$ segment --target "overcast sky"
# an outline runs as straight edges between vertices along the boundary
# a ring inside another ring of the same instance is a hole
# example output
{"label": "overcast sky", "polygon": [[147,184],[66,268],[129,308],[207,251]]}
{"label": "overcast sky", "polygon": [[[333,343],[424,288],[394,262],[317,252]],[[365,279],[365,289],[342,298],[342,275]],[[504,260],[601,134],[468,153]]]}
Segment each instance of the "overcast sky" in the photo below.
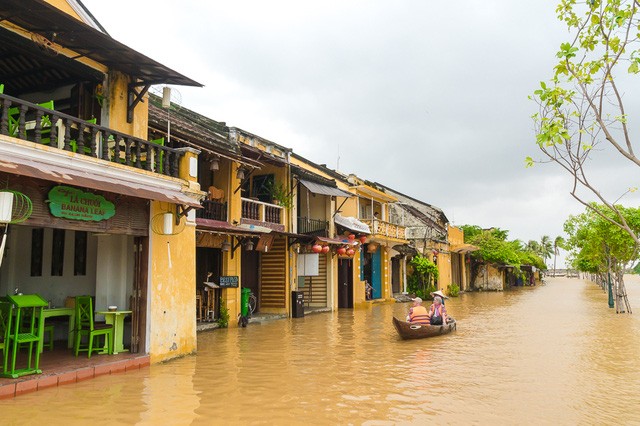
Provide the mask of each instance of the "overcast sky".
{"label": "overcast sky", "polygon": [[[516,1],[511,0],[405,1],[179,1],[82,0],[112,37],[205,85],[202,89],[178,87],[182,105],[228,125],[239,127],[290,148],[313,161],[336,168],[338,159],[341,171],[376,181],[443,209],[453,223],[509,228],[511,237],[526,240],[559,235],[566,216],[583,210],[569,195],[570,181],[553,165],[541,165],[525,170],[524,159],[527,155],[538,157],[531,118],[537,107],[526,97],[551,75],[559,44],[569,39],[567,31],[555,17],[556,0]],[[621,169],[595,168],[594,173],[611,180]]]}

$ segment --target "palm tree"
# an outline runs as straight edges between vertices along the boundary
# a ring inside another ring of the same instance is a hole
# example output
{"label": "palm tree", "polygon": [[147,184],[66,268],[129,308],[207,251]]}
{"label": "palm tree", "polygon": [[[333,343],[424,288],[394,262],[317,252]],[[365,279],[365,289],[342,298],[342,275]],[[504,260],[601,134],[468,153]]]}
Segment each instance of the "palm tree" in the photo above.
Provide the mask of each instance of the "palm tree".
{"label": "palm tree", "polygon": [[525,250],[530,251],[536,254],[540,254],[540,245],[537,241],[533,240],[529,240],[525,246]]}
{"label": "palm tree", "polygon": [[554,241],[554,273],[553,275],[555,278],[556,274],[556,262],[557,256],[559,253],[559,248],[563,248],[565,241],[563,237],[561,236],[557,236]]}
{"label": "palm tree", "polygon": [[550,258],[552,253],[553,253],[553,245],[551,240],[549,236],[545,235],[541,237],[540,246],[540,254],[543,258],[545,261]]}

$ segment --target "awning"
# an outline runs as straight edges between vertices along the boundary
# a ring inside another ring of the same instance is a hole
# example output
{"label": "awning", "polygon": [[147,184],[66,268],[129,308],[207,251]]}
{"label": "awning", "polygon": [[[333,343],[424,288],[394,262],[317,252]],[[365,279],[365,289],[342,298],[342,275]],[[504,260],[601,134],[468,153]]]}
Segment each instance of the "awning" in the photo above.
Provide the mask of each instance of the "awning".
{"label": "awning", "polygon": [[479,250],[479,247],[469,244],[459,244],[457,245],[451,245],[450,248],[450,252],[465,254],[473,252]]}
{"label": "awning", "polygon": [[117,41],[108,35],[84,23],[44,1],[32,0],[3,0],[0,4],[0,15],[3,20],[13,23],[31,32],[39,34],[47,39],[53,38],[53,42],[107,66],[142,80],[146,84],[156,84],[160,83],[202,87],[201,84],[153,60]]}
{"label": "awning", "polygon": [[352,231],[363,234],[371,234],[371,231],[368,225],[360,221],[353,217],[344,217],[339,214],[335,214],[334,220],[336,224],[341,226]]}
{"label": "awning", "polygon": [[[208,219],[196,218],[197,231],[200,231],[224,235],[230,235],[254,237],[262,234],[265,232],[250,230],[246,227],[233,225],[227,222]],[[272,231],[268,228],[263,228],[270,232]]]}
{"label": "awning", "polygon": [[418,253],[415,247],[410,246],[407,244],[399,244],[394,246],[393,245],[392,249],[401,254],[407,256],[413,256],[417,254]]}
{"label": "awning", "polygon": [[105,173],[101,173],[97,171],[109,169],[102,166],[94,170],[90,168],[80,169],[80,165],[75,169],[19,157],[14,157],[10,159],[0,159],[0,171],[12,174],[24,176],[70,185],[146,199],[169,202],[198,208],[202,207],[196,195],[192,196],[186,194],[181,191],[181,186],[174,184],[170,187],[141,182],[121,180]]}
{"label": "awning", "polygon": [[354,194],[344,191],[338,188],[332,187],[314,182],[302,179],[298,181],[304,186],[311,192],[315,194],[322,195],[342,197],[353,197]]}
{"label": "awning", "polygon": [[328,244],[343,245],[351,245],[353,246],[358,245],[358,241],[354,240],[350,240],[347,238],[342,239],[336,238],[318,237],[314,238],[318,241],[323,242]]}

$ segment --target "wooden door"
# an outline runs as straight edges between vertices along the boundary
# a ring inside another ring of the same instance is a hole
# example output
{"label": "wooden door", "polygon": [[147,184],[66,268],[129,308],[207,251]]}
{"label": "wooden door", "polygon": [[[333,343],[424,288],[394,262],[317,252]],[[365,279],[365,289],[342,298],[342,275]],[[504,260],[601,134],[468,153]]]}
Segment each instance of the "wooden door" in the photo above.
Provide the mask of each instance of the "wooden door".
{"label": "wooden door", "polygon": [[260,305],[260,253],[256,251],[252,251],[242,250],[241,270],[242,288],[249,288],[258,300],[258,305],[255,312],[259,311]]}
{"label": "wooden door", "polygon": [[131,297],[132,322],[131,325],[131,353],[146,353],[146,324],[148,276],[147,272],[148,268],[149,244],[148,237],[136,237],[134,240],[134,274],[133,293]]}
{"label": "wooden door", "polygon": [[349,259],[338,259],[338,308],[353,308],[353,276],[352,261]]}
{"label": "wooden door", "polygon": [[391,259],[392,273],[392,293],[396,294],[401,292],[400,279],[400,257],[394,257]]}

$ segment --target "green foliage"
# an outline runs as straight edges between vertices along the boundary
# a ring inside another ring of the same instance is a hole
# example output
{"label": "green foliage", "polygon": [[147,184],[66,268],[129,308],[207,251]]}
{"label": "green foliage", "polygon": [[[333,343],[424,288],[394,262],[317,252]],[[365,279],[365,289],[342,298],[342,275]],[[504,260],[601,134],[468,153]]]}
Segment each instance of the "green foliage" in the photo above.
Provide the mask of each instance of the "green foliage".
{"label": "green foliage", "polygon": [[540,245],[540,249],[538,253],[542,258],[546,260],[546,259],[550,258],[553,253],[553,244],[549,236],[545,235],[541,237]]}
{"label": "green foliage", "polygon": [[286,186],[281,183],[277,184],[270,180],[267,185],[267,189],[273,200],[282,206],[288,209],[292,207],[293,203],[293,194],[288,191]]}
{"label": "green foliage", "polygon": [[[519,271],[520,265],[531,265],[541,269],[546,269],[546,265],[538,252],[540,244],[534,241],[531,241],[525,245],[519,240],[507,241],[508,231],[497,228],[492,228],[488,230],[483,230],[477,226],[473,225],[465,225],[461,227],[465,231],[465,242],[479,247],[479,250],[471,254],[474,258],[482,260],[489,263],[511,265],[515,266]],[[466,233],[466,229],[470,229],[470,238]]]}
{"label": "green foliage", "polygon": [[407,281],[408,291],[423,299],[426,299],[430,297],[430,293],[436,290],[436,289],[433,283],[439,277],[439,271],[437,265],[428,258],[421,255],[417,255],[411,260],[410,264],[413,270],[409,276]]}
{"label": "green foliage", "polygon": [[217,321],[218,326],[221,328],[227,328],[229,323],[230,316],[229,311],[225,303],[224,299],[220,299],[220,308],[219,317]]}
{"label": "green foliage", "polygon": [[452,283],[447,286],[447,294],[451,297],[458,297],[459,295],[460,289],[459,285],[455,284],[456,283]]}
{"label": "green foliage", "polygon": [[[574,216],[570,216],[564,224],[565,232],[570,236],[565,245],[570,252],[571,266],[581,271],[593,273],[602,273],[610,268],[614,271],[623,271],[629,263],[638,261],[638,252],[636,243],[627,232],[612,222],[615,218],[615,213],[608,211],[605,215],[610,221],[597,214],[593,209],[587,208],[584,213]],[[629,225],[632,231],[636,233],[640,232],[640,208],[628,208],[618,205],[616,207]],[[601,210],[602,206],[593,203],[592,207]]]}

